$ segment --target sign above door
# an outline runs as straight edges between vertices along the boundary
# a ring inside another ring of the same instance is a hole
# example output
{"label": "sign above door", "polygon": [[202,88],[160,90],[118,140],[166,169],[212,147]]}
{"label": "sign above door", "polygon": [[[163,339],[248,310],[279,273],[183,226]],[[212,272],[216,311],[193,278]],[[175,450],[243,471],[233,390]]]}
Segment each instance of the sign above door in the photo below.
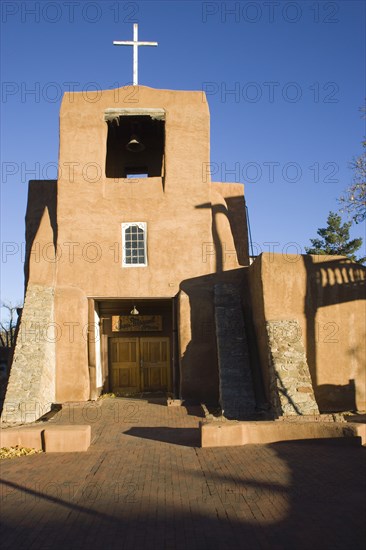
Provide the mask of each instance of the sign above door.
{"label": "sign above door", "polygon": [[125,332],[148,331],[162,331],[162,316],[158,315],[131,315],[127,316],[112,316],[112,332]]}

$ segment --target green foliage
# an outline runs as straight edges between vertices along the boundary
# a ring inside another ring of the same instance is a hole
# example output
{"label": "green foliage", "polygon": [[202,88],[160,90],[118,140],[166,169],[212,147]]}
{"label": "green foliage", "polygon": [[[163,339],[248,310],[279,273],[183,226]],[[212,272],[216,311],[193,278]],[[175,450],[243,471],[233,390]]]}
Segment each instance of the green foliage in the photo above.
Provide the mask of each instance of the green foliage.
{"label": "green foliage", "polygon": [[341,217],[334,212],[330,212],[327,219],[327,227],[318,229],[317,232],[320,238],[309,239],[313,247],[305,247],[307,254],[328,255],[340,255],[345,256],[354,261],[360,263],[364,263],[366,258],[357,258],[355,252],[361,248],[363,242],[362,238],[357,238],[350,240],[349,232],[352,222],[342,223]]}

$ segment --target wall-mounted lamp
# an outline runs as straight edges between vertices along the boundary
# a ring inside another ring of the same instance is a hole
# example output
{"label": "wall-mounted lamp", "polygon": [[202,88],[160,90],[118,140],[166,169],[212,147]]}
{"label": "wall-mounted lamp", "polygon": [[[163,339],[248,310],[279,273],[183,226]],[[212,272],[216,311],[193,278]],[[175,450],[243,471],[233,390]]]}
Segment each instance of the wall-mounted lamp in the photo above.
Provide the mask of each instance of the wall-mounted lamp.
{"label": "wall-mounted lamp", "polygon": [[134,305],[133,309],[130,312],[131,315],[139,315],[139,311],[137,309],[135,305]]}

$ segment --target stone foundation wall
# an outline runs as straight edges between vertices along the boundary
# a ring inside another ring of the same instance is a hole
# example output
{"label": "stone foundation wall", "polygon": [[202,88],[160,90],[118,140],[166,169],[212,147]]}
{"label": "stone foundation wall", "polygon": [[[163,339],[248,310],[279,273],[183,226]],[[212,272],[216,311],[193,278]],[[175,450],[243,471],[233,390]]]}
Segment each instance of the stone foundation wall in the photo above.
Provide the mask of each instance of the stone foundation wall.
{"label": "stone foundation wall", "polygon": [[345,258],[336,256],[320,256],[265,253],[259,256],[249,268],[249,277],[252,311],[266,396],[270,401],[268,359],[269,354],[266,321],[297,320],[301,329],[301,342],[303,343],[316,401],[321,413],[355,410],[364,411],[366,407],[366,366],[365,362],[366,350],[366,319],[365,315],[366,293],[366,268]]}
{"label": "stone foundation wall", "polygon": [[315,400],[313,388],[303,343],[301,339],[301,328],[297,320],[280,320],[278,321],[268,321],[266,325],[268,341],[269,359],[269,386],[271,403],[275,413],[279,416],[296,415],[307,415],[320,414]]}
{"label": "stone foundation wall", "polygon": [[29,284],[27,291],[12,365],[1,418],[3,423],[26,423],[33,422],[51,409],[51,405],[55,402],[55,342],[58,336],[57,327],[54,322],[54,288]]}
{"label": "stone foundation wall", "polygon": [[215,316],[220,386],[220,403],[225,417],[233,419],[240,419],[252,416],[255,411],[255,399],[244,320],[240,296],[234,285],[219,282],[214,289]]}

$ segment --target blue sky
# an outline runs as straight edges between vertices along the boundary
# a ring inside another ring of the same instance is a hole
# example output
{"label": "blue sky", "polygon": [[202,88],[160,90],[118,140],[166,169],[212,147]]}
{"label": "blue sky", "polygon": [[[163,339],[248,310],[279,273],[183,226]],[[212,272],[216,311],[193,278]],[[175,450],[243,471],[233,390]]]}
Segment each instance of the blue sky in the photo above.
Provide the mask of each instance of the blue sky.
{"label": "blue sky", "polygon": [[[131,40],[133,23],[139,23],[139,40],[160,42],[158,48],[139,48],[139,83],[155,88],[206,91],[211,115],[211,160],[214,180],[244,182],[255,253],[271,249],[277,252],[302,253],[319,226],[324,228],[329,210],[339,210],[337,199],[353,179],[349,164],[362,151],[361,142],[365,133],[360,111],[365,95],[365,3],[358,1],[319,2],[315,1],[182,2],[176,1],[154,2],[82,2],[2,2],[1,55],[2,99],[1,157],[2,169],[1,196],[1,298],[15,303],[23,298],[23,265],[22,250],[28,179],[56,178],[59,136],[58,115],[62,94],[70,89],[91,91],[126,85],[132,82],[132,48],[112,46],[113,40]],[[365,224],[353,227],[352,236],[364,236]]]}

